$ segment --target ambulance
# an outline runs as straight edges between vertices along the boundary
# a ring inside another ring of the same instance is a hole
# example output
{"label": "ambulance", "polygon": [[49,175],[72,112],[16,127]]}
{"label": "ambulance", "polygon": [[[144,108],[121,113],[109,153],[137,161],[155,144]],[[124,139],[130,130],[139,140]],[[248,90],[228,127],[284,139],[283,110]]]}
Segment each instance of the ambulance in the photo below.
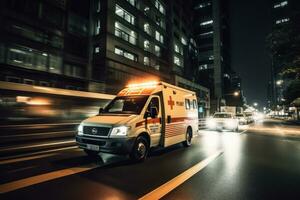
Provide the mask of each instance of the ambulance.
{"label": "ambulance", "polygon": [[167,147],[175,144],[182,143],[187,147],[191,145],[192,138],[198,132],[198,119],[197,98],[195,92],[191,91],[163,82],[146,82],[148,83],[131,84],[119,92],[115,98],[105,107],[99,109],[99,114],[85,120],[80,123],[76,137],[76,141],[79,147],[83,149],[90,156],[94,156],[101,152],[117,154],[125,154],[129,155],[131,159],[138,161],[144,160],[152,147]]}

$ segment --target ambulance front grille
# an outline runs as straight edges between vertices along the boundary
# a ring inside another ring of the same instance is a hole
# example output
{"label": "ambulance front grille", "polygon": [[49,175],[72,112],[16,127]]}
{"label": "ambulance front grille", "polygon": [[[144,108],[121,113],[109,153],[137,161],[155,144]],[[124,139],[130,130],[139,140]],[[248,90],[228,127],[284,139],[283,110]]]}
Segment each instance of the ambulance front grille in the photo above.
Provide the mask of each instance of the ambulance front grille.
{"label": "ambulance front grille", "polygon": [[98,136],[108,136],[109,133],[111,128],[109,127],[104,127],[88,126],[84,126],[83,129],[83,134],[93,135]]}

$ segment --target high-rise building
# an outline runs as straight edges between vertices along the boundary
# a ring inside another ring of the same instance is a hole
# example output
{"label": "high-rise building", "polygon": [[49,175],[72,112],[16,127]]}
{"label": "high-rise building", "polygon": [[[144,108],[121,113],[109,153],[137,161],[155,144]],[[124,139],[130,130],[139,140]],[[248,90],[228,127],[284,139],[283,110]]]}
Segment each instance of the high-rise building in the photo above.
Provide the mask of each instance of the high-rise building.
{"label": "high-rise building", "polygon": [[212,100],[212,112],[216,111],[220,105],[225,102],[227,91],[225,82],[230,80],[231,71],[230,64],[230,57],[229,53],[230,45],[228,15],[228,2],[225,0],[196,0],[194,3],[194,13],[195,11],[194,22],[195,30],[194,30],[196,42],[199,48],[199,62],[197,76],[197,81],[207,87],[210,88]]}
{"label": "high-rise building", "polygon": [[89,0],[85,1],[77,0],[24,0],[20,1],[14,0],[2,0],[0,4],[0,22],[2,23],[0,37],[0,64],[2,68],[0,75],[0,80],[43,86],[74,89],[114,94],[130,82],[152,80],[161,80],[193,90],[198,93],[200,105],[204,110],[209,108],[209,90],[197,83],[194,74],[198,56],[198,50],[193,36],[192,5],[192,0],[167,1],[159,0]]}
{"label": "high-rise building", "polygon": [[88,82],[87,74],[88,52],[88,33],[89,5],[87,1],[55,1],[25,0],[21,1],[13,0],[5,0],[0,2],[0,19],[1,25],[0,30],[0,66],[1,64],[0,79],[6,81],[45,86],[84,90]]}
{"label": "high-rise building", "polygon": [[[278,51],[278,48],[275,53],[273,49],[271,60],[272,58],[271,77],[269,95],[270,106],[276,106],[281,104],[285,101],[284,97],[283,92],[292,80],[287,77],[282,76],[282,72],[285,67],[294,67],[289,65],[286,58],[291,57],[293,53],[299,53],[299,50],[295,49],[296,45],[298,45],[298,49],[300,44],[293,44],[290,46],[288,38],[290,37],[297,37],[300,32],[300,27],[299,23],[300,17],[300,2],[297,0],[272,0],[272,35],[270,43],[274,46],[280,45],[281,47]],[[286,34],[288,35],[282,37],[279,35],[283,35]],[[294,39],[296,38],[289,38]]]}

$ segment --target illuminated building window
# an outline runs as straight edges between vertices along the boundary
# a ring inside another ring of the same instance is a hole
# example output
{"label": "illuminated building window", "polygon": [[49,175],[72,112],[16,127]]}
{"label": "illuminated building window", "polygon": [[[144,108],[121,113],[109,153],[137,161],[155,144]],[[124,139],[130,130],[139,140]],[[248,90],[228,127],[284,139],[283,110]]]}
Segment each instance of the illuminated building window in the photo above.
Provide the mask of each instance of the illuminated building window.
{"label": "illuminated building window", "polygon": [[137,1],[138,0],[125,0],[128,2],[133,6],[136,7]]}
{"label": "illuminated building window", "polygon": [[115,22],[115,36],[116,36],[123,39],[124,40],[129,42],[130,43],[135,45],[137,42],[137,33],[132,30],[128,28],[122,24],[118,22]]}
{"label": "illuminated building window", "polygon": [[181,42],[183,45],[187,45],[187,42],[185,38],[183,37],[181,37]]}
{"label": "illuminated building window", "polygon": [[96,46],[98,47],[95,47],[95,51],[93,51],[97,54],[100,53],[100,47]]}
{"label": "illuminated building window", "polygon": [[144,65],[149,66],[150,65],[150,61],[149,57],[144,57]]}
{"label": "illuminated building window", "polygon": [[159,57],[161,56],[161,50],[159,46],[155,45],[155,55]]}
{"label": "illuminated building window", "polygon": [[150,42],[147,40],[145,40],[144,43],[144,50],[149,51],[150,49]]}
{"label": "illuminated building window", "polygon": [[115,10],[115,14],[122,18],[131,24],[133,24],[134,26],[135,22],[135,17],[124,9],[118,5],[116,4]]}
{"label": "illuminated building window", "polygon": [[175,52],[180,54],[183,55],[183,51],[181,47],[177,44],[174,44],[174,50]]}
{"label": "illuminated building window", "polygon": [[155,31],[155,39],[160,42],[163,43],[164,43],[164,38],[162,34],[157,31]]}
{"label": "illuminated building window", "polygon": [[214,34],[213,33],[213,31],[208,31],[210,32],[201,33],[200,36],[206,36]]}
{"label": "illuminated building window", "polygon": [[203,70],[208,69],[208,64],[203,64],[199,66],[199,70]]}
{"label": "illuminated building window", "polygon": [[165,14],[165,8],[164,7],[159,0],[155,0],[155,5],[156,9],[157,9],[163,14]]}
{"label": "illuminated building window", "polygon": [[137,62],[138,58],[137,60],[137,55],[134,54],[125,50],[121,49],[117,47],[115,47],[115,54],[122,56],[133,61]]}
{"label": "illuminated building window", "polygon": [[147,5],[144,9],[144,13],[145,15],[149,15],[150,9]]}
{"label": "illuminated building window", "polygon": [[282,19],[276,20],[276,24],[279,24],[288,22],[290,19],[289,18],[286,18]]}
{"label": "illuminated building window", "polygon": [[177,56],[174,56],[174,64],[176,64],[178,66],[182,66],[182,64],[180,60]]}
{"label": "illuminated building window", "polygon": [[96,0],[96,12],[99,13],[101,8],[100,0]]}
{"label": "illuminated building window", "polygon": [[151,33],[150,26],[147,22],[145,25],[144,23],[144,31],[150,35]]}
{"label": "illuminated building window", "polygon": [[95,31],[95,35],[96,35],[100,34],[101,26],[100,20],[98,20],[100,19],[96,20]]}
{"label": "illuminated building window", "polygon": [[62,70],[61,67],[62,69],[62,58],[58,56],[50,55],[49,58],[49,71],[53,73],[58,73],[60,74]]}
{"label": "illuminated building window", "polygon": [[213,24],[213,20],[208,20],[206,21],[202,22],[201,21],[200,26],[206,26],[212,24]]}
{"label": "illuminated building window", "polygon": [[283,1],[279,3],[278,3],[273,6],[275,8],[279,8],[284,7],[288,5],[288,1]]}
{"label": "illuminated building window", "polygon": [[199,9],[207,7],[211,5],[211,2],[204,2],[206,3],[201,3],[195,6],[194,9]]}

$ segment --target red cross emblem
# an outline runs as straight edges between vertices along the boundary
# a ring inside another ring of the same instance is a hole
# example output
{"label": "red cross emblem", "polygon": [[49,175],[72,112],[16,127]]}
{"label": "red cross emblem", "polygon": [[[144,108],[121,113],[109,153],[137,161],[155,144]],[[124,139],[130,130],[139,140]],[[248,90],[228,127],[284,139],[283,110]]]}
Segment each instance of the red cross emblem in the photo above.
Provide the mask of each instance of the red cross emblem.
{"label": "red cross emblem", "polygon": [[173,110],[173,106],[175,105],[174,101],[173,101],[171,96],[169,96],[168,105],[170,105],[171,110]]}

